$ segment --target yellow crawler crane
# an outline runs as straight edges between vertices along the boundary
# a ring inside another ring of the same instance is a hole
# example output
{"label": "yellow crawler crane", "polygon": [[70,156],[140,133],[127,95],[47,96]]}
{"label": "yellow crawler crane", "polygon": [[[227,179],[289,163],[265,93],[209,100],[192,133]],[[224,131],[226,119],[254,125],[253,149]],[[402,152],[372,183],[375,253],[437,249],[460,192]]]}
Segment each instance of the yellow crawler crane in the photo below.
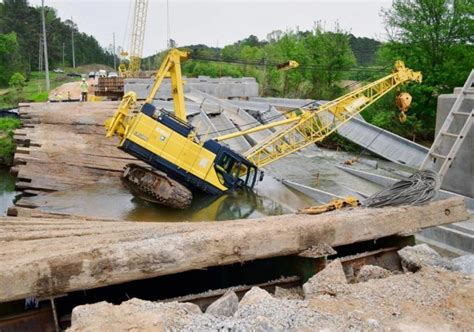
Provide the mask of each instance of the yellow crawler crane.
{"label": "yellow crawler crane", "polygon": [[[120,139],[119,148],[136,157],[153,168],[149,169],[135,165],[129,165],[124,172],[124,177],[134,190],[153,201],[176,208],[186,208],[191,204],[193,191],[200,191],[213,195],[218,195],[230,190],[246,187],[252,189],[258,179],[262,179],[263,173],[259,168],[324,139],[338,128],[389,92],[403,84],[413,81],[421,82],[421,73],[410,70],[400,61],[396,62],[392,73],[372,83],[316,108],[300,110],[284,120],[263,125],[212,139],[200,140],[192,126],[187,124],[180,67],[180,61],[187,58],[187,53],[172,49],[163,62],[156,76],[155,82],[148,97],[138,113],[130,115],[130,111],[137,97],[132,93],[126,95],[114,117],[108,120],[106,125],[108,138],[116,134]],[[278,126],[285,126],[242,155],[219,143],[225,140]],[[152,103],[153,98],[166,75],[171,76],[171,82],[174,105],[174,114],[163,110],[158,110]],[[408,105],[405,97],[402,111],[406,111]]]}

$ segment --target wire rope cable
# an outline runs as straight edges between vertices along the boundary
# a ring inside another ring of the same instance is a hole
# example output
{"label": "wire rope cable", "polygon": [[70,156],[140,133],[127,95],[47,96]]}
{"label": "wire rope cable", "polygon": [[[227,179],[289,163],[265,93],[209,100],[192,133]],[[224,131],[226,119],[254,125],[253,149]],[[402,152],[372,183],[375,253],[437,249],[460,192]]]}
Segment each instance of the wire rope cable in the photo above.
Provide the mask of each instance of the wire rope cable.
{"label": "wire rope cable", "polygon": [[362,202],[362,206],[380,208],[378,207],[409,205],[418,205],[432,200],[436,195],[439,189],[440,185],[439,177],[437,173],[431,170],[421,170],[414,173],[409,177],[399,181],[379,192],[369,197]]}

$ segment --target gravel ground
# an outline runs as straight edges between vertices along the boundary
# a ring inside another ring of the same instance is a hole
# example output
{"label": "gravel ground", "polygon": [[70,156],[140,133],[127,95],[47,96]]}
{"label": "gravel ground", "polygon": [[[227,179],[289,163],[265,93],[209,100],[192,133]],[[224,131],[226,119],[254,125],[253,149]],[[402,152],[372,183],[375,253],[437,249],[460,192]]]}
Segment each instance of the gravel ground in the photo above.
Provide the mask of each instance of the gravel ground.
{"label": "gravel ground", "polygon": [[172,303],[158,303],[134,299],[115,306],[104,302],[76,307],[73,312],[71,331],[125,331],[154,330],[191,331],[312,331],[316,330],[335,331],[347,330],[354,331],[396,331],[400,330],[461,331],[473,330],[474,320],[472,313],[474,306],[474,280],[472,276],[457,272],[452,272],[436,268],[424,267],[419,272],[391,275],[386,278],[345,285],[332,295],[321,295],[303,300],[287,299],[283,297],[277,298],[258,288],[254,288],[243,297],[236,312],[233,317],[217,316],[202,314],[197,306],[190,304]]}

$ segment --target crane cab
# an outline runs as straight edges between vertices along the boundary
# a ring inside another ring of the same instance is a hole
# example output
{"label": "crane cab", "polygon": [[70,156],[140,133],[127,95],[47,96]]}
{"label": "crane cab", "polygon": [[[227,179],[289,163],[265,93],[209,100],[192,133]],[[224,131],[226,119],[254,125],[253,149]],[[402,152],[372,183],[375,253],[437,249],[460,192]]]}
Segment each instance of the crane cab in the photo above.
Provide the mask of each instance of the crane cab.
{"label": "crane cab", "polygon": [[197,138],[191,125],[163,109],[157,110],[154,105],[146,103],[142,106],[141,111],[132,118],[128,124],[119,146],[124,151],[147,163],[151,166],[167,174],[167,176],[181,183],[193,191],[202,191],[209,194],[218,195],[229,190],[246,187],[252,189],[256,183],[258,170],[256,166],[243,156],[211,138],[202,144]]}

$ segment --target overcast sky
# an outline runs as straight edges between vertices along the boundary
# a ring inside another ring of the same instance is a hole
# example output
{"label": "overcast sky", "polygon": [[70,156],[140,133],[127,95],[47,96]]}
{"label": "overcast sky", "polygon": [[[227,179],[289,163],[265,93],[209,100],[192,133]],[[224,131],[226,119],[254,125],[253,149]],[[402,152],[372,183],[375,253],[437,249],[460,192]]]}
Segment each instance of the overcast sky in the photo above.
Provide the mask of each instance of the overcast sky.
{"label": "overcast sky", "polygon": [[[372,0],[368,1],[346,0],[279,1],[263,0],[254,1],[220,0],[197,1],[183,0],[169,0],[170,24],[171,37],[178,45],[203,44],[222,47],[253,34],[260,39],[266,38],[267,34],[275,30],[299,29],[310,30],[316,21],[321,21],[327,29],[332,29],[338,21],[341,27],[357,36],[385,39],[385,33],[380,12],[382,8],[390,7],[391,0]],[[131,0],[45,0],[46,5],[56,8],[59,16],[63,19],[73,18],[80,30],[96,37],[102,46],[106,47],[112,43],[112,33],[116,34],[116,46],[125,44],[128,50],[130,41],[130,28],[126,28]],[[166,0],[150,0],[148,11],[144,48],[144,56],[150,55],[166,48],[167,33],[166,14]],[[40,5],[42,0],[30,0],[30,5]]]}

